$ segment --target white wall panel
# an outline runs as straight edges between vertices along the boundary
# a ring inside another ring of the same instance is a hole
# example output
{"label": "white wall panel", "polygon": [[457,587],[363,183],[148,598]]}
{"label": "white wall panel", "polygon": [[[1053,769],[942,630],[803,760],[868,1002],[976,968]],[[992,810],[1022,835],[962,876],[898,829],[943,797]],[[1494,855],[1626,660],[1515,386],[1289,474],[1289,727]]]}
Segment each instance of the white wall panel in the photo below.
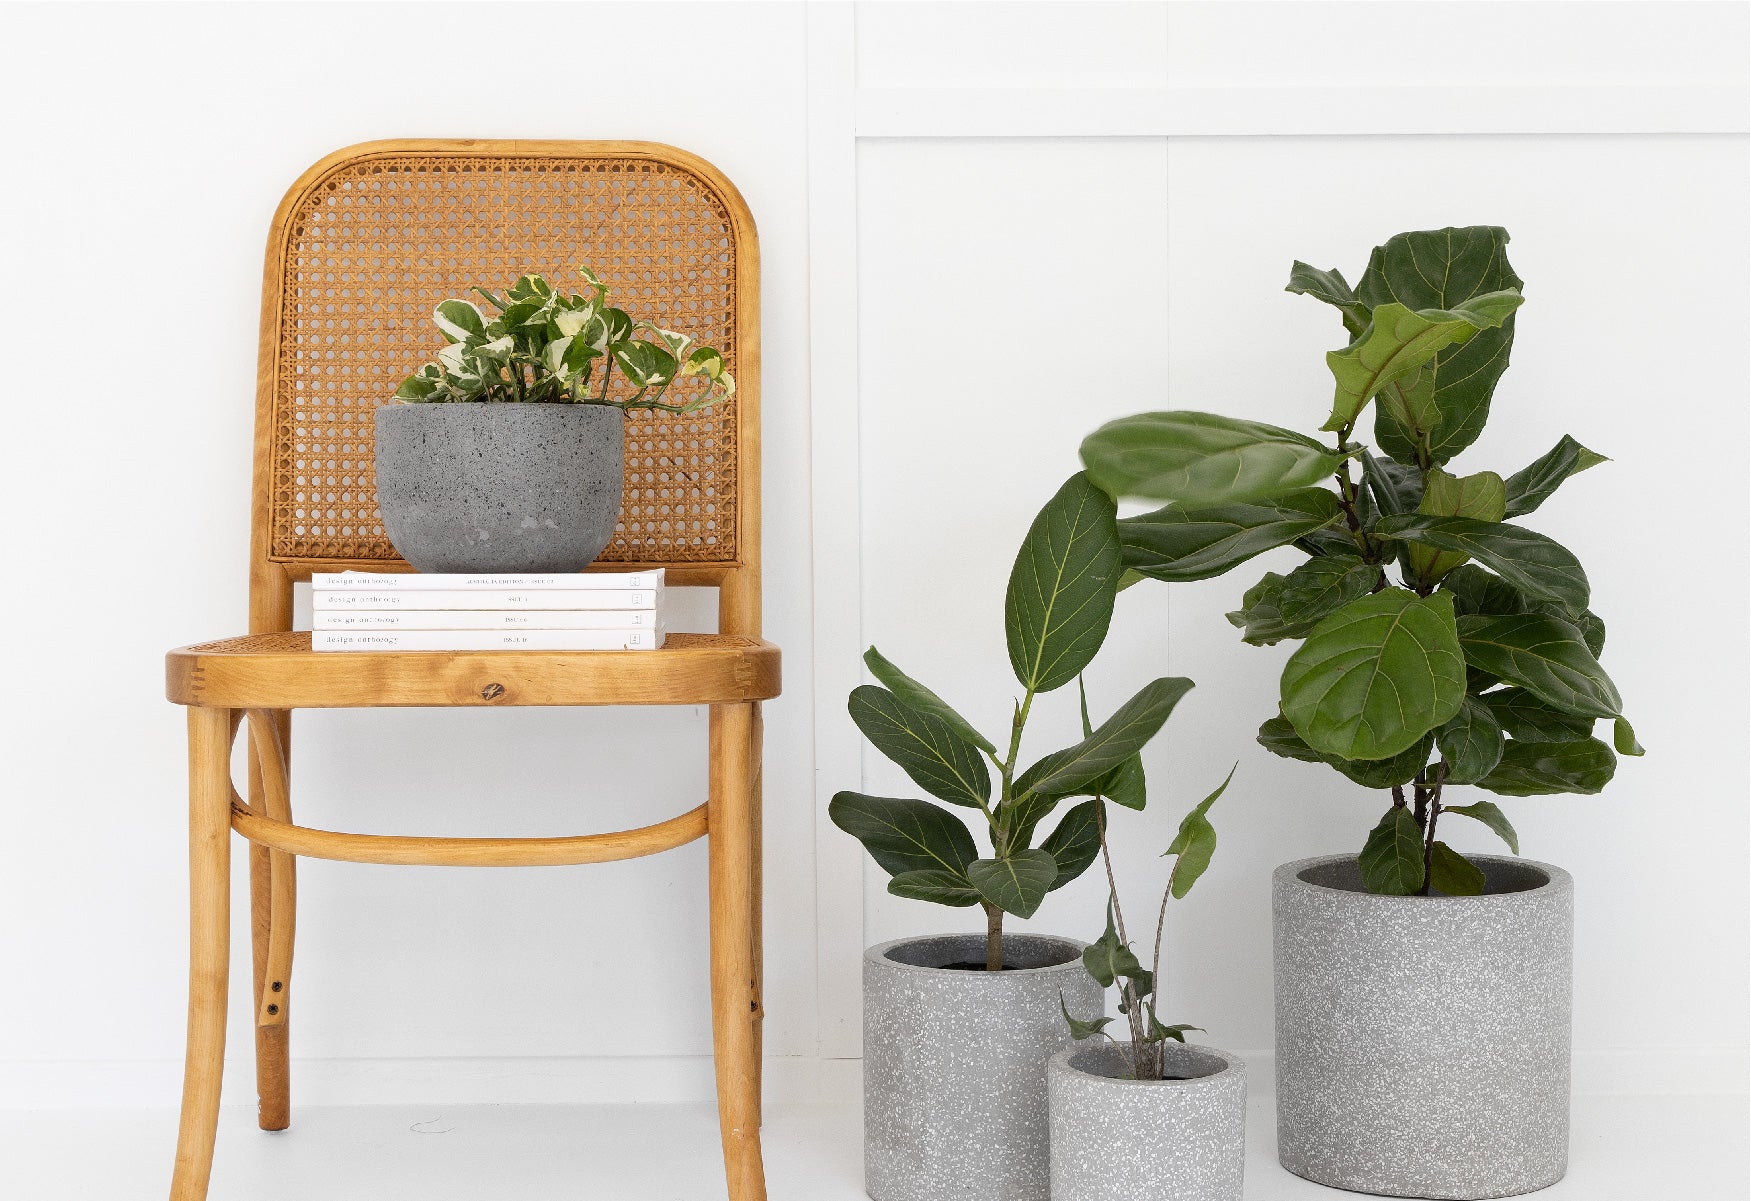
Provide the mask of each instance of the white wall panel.
{"label": "white wall panel", "polygon": [[1742,4],[1712,0],[1642,0],[1607,3],[1575,3],[1570,0],[1514,0],[1505,4],[1464,0],[1298,2],[1294,0],[1176,0],[1168,5],[1167,69],[1174,85],[1245,87],[1415,86],[1600,85],[1745,82],[1747,68],[1745,45],[1751,10]]}
{"label": "white wall panel", "polygon": [[1112,2],[1105,0],[1050,0],[1028,3],[993,3],[934,0],[930,3],[866,3],[857,3],[857,83],[861,88],[946,88],[1135,87],[1158,86],[1166,81],[1165,48],[1170,6],[1162,1]]}

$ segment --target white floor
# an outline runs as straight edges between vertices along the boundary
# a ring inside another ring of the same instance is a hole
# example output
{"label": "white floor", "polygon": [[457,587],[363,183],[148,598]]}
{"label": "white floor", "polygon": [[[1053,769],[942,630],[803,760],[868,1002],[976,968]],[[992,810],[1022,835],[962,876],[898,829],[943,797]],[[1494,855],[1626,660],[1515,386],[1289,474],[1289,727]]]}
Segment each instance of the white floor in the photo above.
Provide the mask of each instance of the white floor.
{"label": "white floor", "polygon": [[[249,1109],[227,1109],[222,1116],[211,1201],[548,1201],[707,1201],[724,1196],[714,1114],[707,1106],[521,1106],[313,1108],[295,1111],[293,1130],[268,1136],[256,1130]],[[1544,1201],[1746,1201],[1749,1116],[1744,1096],[1719,1097],[1577,1097],[1569,1177],[1539,1197]],[[7,1201],[161,1201],[167,1187],[176,1116],[168,1110],[122,1111],[0,1112],[0,1197]],[[860,1120],[854,1105],[770,1106],[764,1133],[772,1201],[861,1201]],[[1275,1165],[1271,1102],[1260,1097],[1251,1111],[1246,1192],[1249,1201],[1353,1197],[1299,1180]]]}

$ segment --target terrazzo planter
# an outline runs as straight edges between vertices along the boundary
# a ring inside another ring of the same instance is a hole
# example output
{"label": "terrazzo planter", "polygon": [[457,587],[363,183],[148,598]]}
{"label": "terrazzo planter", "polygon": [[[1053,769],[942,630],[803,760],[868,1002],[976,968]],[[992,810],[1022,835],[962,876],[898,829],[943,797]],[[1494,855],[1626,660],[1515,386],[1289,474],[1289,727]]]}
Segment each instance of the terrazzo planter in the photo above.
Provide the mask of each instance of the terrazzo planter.
{"label": "terrazzo planter", "polygon": [[400,555],[421,572],[569,572],[581,570],[602,551],[614,534],[622,502],[624,414],[618,407],[588,404],[521,403],[392,404],[376,410],[375,467],[378,504],[387,536]]}
{"label": "terrazzo planter", "polygon": [[864,1068],[866,1192],[873,1201],[1050,1201],[1046,1063],[1056,1053],[1074,1045],[1060,1010],[1060,995],[1075,1016],[1090,1019],[1104,1012],[1104,992],[1081,965],[1082,942],[1054,937],[1011,934],[1004,937],[1005,962],[1015,968],[998,973],[945,968],[954,962],[984,962],[984,935],[952,935],[901,940],[871,947],[864,956]]}
{"label": "terrazzo planter", "polygon": [[1066,1050],[1052,1057],[1048,1066],[1052,1201],[1137,1201],[1160,1198],[1175,1201],[1242,1201],[1246,1111],[1246,1068],[1239,1058],[1206,1046],[1167,1044],[1163,1075],[1183,1077],[1153,1081],[1127,1080],[1126,1052],[1112,1043]]}
{"label": "terrazzo planter", "polygon": [[1355,856],[1328,856],[1282,865],[1273,875],[1279,1161],[1287,1170],[1322,1184],[1367,1193],[1420,1198],[1473,1199],[1519,1195],[1554,1184],[1566,1171],[1568,1141],[1573,881],[1562,869],[1524,859],[1471,856],[1486,875],[1486,893],[1475,897],[1395,897],[1363,892]]}

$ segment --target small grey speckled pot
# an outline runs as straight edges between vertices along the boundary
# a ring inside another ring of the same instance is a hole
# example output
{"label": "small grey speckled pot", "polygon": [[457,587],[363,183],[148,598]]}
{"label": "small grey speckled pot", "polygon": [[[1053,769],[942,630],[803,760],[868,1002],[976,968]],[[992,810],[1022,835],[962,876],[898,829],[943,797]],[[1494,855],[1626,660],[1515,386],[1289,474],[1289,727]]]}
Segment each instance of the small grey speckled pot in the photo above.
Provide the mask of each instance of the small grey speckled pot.
{"label": "small grey speckled pot", "polygon": [[1169,1044],[1165,1048],[1165,1074],[1183,1078],[1154,1081],[1127,1080],[1127,1051],[1110,1043],[1062,1051],[1048,1062],[1051,1145],[1051,1201],[1242,1201],[1246,1110],[1246,1068],[1239,1058],[1206,1046]]}
{"label": "small grey speckled pot", "polygon": [[1273,883],[1279,1159],[1287,1170],[1319,1183],[1360,1192],[1419,1198],[1474,1199],[1513,1196],[1549,1186],[1565,1175],[1568,1142],[1573,881],[1562,869],[1529,860],[1471,855],[1486,876],[1484,896],[1397,897],[1367,894],[1353,855],[1305,859],[1276,868]]}
{"label": "small grey speckled pot", "polygon": [[559,403],[430,403],[389,405],[376,410],[375,469],[378,504],[387,536],[400,555],[421,572],[568,572],[581,570],[599,554],[614,534],[622,503],[624,415],[619,408],[607,405]]}
{"label": "small grey speckled pot", "polygon": [[1072,1014],[1090,1019],[1104,1012],[1104,992],[1081,965],[1082,942],[1060,938],[1009,933],[1004,939],[1005,962],[1016,967],[999,973],[946,969],[947,963],[984,961],[984,935],[950,935],[902,940],[871,947],[864,956],[864,1064],[866,1193],[875,1201],[1050,1201],[1050,1180],[1046,1082],[1046,1060],[1074,1045],[1060,1009],[1060,993]]}

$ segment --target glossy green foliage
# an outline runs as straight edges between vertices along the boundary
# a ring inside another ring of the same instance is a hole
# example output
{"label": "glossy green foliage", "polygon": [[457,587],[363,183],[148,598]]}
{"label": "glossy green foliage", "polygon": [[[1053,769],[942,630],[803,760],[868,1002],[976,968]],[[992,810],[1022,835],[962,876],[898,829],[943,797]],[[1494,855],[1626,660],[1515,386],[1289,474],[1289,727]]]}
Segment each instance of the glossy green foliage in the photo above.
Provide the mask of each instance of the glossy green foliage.
{"label": "glossy green foliage", "polygon": [[[1101,853],[1104,800],[1137,810],[1147,801],[1140,754],[1193,684],[1184,678],[1154,679],[1103,721],[1091,722],[1082,696],[1082,737],[1018,772],[1017,760],[1034,697],[1078,678],[1106,638],[1121,572],[1115,503],[1081,473],[1065,482],[1035,517],[1018,551],[1006,593],[1004,618],[1010,662],[1023,693],[1015,703],[1004,752],[944,698],[871,646],[863,661],[878,683],[859,686],[848,697],[848,714],[866,739],[934,800],[978,812],[990,850],[981,854],[965,821],[932,801],[840,792],[829,803],[829,820],[861,841],[877,864],[889,873],[891,894],[950,906],[983,906],[997,930],[1003,913],[1030,918],[1048,895],[1081,875]],[[1046,821],[1068,798],[1089,798],[1067,808],[1049,830]]]}
{"label": "glossy green foliage", "polygon": [[[1146,413],[1109,422],[1083,442],[1083,460],[1093,481],[1116,496],[1166,502],[1163,509],[1118,521],[1127,579],[1182,583],[1220,576],[1258,555],[1292,546],[1307,559],[1257,575],[1227,619],[1251,645],[1291,644],[1279,686],[1279,711],[1259,728],[1258,743],[1278,756],[1333,769],[1364,788],[1392,790],[1394,804],[1368,837],[1362,856],[1365,884],[1376,891],[1470,893],[1484,886],[1481,874],[1434,834],[1441,813],[1451,811],[1484,823],[1515,848],[1519,839],[1500,808],[1477,794],[1597,793],[1611,778],[1618,757],[1643,753],[1616,686],[1599,662],[1607,640],[1586,572],[1566,546],[1516,520],[1544,510],[1566,481],[1608,460],[1567,434],[1533,462],[1503,471],[1452,464],[1481,434],[1512,347],[1523,284],[1507,259],[1508,234],[1496,226],[1476,226],[1401,233],[1376,248],[1354,288],[1341,272],[1295,262],[1286,290],[1336,308],[1343,340],[1326,355],[1336,390],[1317,437],[1233,416],[1186,410]],[[1372,404],[1374,447],[1358,439]],[[1592,736],[1599,718],[1612,722],[1607,741]]]}
{"label": "glossy green foliage", "polygon": [[[471,300],[448,299],[437,305],[432,318],[446,342],[435,359],[405,379],[394,394],[400,403],[489,402],[596,403],[628,409],[653,409],[679,414],[695,412],[735,394],[735,381],[718,349],[696,344],[694,337],[637,320],[608,303],[609,289],[587,266],[578,268],[587,291],[568,296],[539,275],[523,275],[500,297],[479,286],[473,290],[499,311],[489,319]],[[690,398],[675,404],[663,399],[672,385],[690,378],[704,383]],[[611,399],[608,390],[617,365],[636,391],[630,397]]]}

